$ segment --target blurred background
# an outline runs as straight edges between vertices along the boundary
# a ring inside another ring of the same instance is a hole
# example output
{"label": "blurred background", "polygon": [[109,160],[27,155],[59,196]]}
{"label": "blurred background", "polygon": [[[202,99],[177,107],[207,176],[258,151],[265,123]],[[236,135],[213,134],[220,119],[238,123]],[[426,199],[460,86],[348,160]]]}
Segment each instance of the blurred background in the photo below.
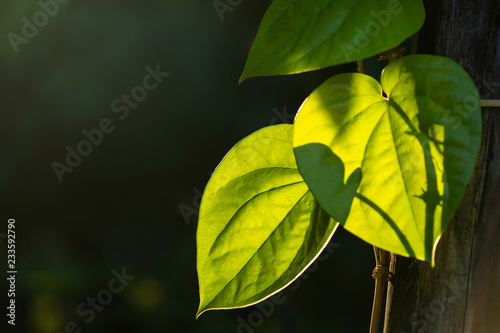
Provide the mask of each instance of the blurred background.
{"label": "blurred background", "polygon": [[[196,269],[196,225],[200,195],[212,172],[228,150],[239,140],[264,126],[293,121],[293,116],[305,98],[328,77],[338,72],[355,71],[354,64],[298,75],[249,79],[237,85],[260,21],[271,1],[199,1],[139,0],[115,1],[3,1],[0,5],[0,190],[1,201],[0,246],[2,308],[7,307],[7,219],[16,219],[16,327],[9,326],[3,312],[1,325],[11,331],[40,333],[59,332],[150,332],[367,332],[369,327],[374,282],[370,275],[374,265],[372,247],[343,230],[337,232],[322,259],[294,284],[282,292],[279,304],[265,308],[255,306],[231,311],[210,311],[195,320],[199,299]],[[103,127],[110,132],[94,136],[96,144],[85,146],[86,134]],[[144,89],[143,79],[152,71],[168,72],[148,81],[150,90]],[[120,291],[110,293],[120,285],[115,275],[127,275]],[[80,159],[67,156],[71,150],[83,152]],[[140,102],[122,99],[131,94]]]}

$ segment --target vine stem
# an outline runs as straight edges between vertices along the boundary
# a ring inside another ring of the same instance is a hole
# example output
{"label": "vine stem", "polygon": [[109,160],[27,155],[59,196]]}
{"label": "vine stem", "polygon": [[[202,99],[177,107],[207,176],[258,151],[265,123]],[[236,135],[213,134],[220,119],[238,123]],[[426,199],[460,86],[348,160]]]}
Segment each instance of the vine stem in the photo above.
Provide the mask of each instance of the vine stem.
{"label": "vine stem", "polygon": [[[392,275],[389,271],[390,257],[390,253],[375,246],[373,247],[374,251],[376,263],[376,267],[373,271],[372,275],[375,280],[375,287],[370,328],[370,333],[379,333],[380,325],[382,314],[382,309],[386,288],[387,282],[391,279]],[[403,56],[405,49],[399,45],[379,54],[382,56],[378,59],[381,60],[387,59],[390,64]],[[411,54],[416,52],[418,41],[418,33],[413,36]],[[362,69],[358,61],[358,66]]]}
{"label": "vine stem", "polygon": [[386,251],[378,248],[374,246],[374,251],[376,262],[376,267],[374,270],[372,275],[375,279],[375,287],[373,304],[370,328],[370,333],[379,333],[380,322],[382,311],[383,299],[385,295],[385,290],[386,284],[390,276],[389,270],[390,254]]}
{"label": "vine stem", "polygon": [[[375,278],[375,285],[374,298],[373,302],[371,320],[370,329],[370,333],[379,333],[380,321],[382,311],[383,299],[385,290],[385,286],[388,279],[389,274],[387,268],[386,274],[382,274],[384,267],[388,268],[389,260],[389,252],[378,248],[374,246],[374,250],[376,263],[376,267],[371,275]],[[365,73],[363,59],[357,61],[358,69],[359,73],[363,74]]]}

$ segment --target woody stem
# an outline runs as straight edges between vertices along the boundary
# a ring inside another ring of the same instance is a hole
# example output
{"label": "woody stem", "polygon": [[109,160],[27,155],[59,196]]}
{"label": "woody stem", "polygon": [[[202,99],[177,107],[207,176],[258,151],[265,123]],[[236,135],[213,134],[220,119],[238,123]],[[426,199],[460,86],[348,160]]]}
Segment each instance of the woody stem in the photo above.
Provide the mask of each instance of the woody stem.
{"label": "woody stem", "polygon": [[390,259],[389,252],[378,248],[374,246],[374,250],[376,262],[376,267],[373,272],[373,276],[375,279],[375,284],[374,299],[372,308],[372,312],[370,329],[369,333],[379,333],[380,321],[382,312],[383,298],[385,294],[385,288],[388,278],[388,271],[389,263]]}

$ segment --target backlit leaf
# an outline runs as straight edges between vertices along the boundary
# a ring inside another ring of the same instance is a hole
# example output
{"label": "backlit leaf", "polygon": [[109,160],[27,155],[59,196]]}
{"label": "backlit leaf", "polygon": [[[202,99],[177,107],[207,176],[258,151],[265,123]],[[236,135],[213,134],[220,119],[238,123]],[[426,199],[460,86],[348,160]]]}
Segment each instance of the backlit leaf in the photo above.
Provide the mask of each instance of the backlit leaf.
{"label": "backlit leaf", "polygon": [[276,125],[259,130],[236,144],[219,165],[210,179],[202,198],[197,235],[197,263],[200,291],[200,305],[197,315],[207,310],[243,307],[259,302],[284,288],[300,275],[312,262],[326,245],[338,225],[319,206],[298,171],[292,147],[292,125]]}
{"label": "backlit leaf", "polygon": [[[294,145],[299,169],[312,192],[325,210],[351,232],[366,241],[388,251],[433,262],[436,244],[457,208],[472,174],[480,145],[481,121],[480,102],[476,88],[467,73],[456,63],[446,58],[426,55],[415,55],[402,58],[388,65],[381,76],[381,85],[373,78],[360,74],[340,74],[329,79],[308,97],[302,106],[294,124]],[[345,171],[344,182],[349,183],[347,177],[361,168],[361,179],[356,194],[353,198],[338,198],[336,191],[344,184],[325,181],[338,178],[339,162]],[[330,164],[332,153],[341,159],[337,164]],[[315,152],[316,164],[312,165],[311,151]]]}
{"label": "backlit leaf", "polygon": [[421,28],[425,18],[425,13],[422,0],[384,0],[380,1],[368,0],[275,0],[266,12],[251,49],[240,82],[249,77],[299,73],[367,58],[396,46],[415,33]]}

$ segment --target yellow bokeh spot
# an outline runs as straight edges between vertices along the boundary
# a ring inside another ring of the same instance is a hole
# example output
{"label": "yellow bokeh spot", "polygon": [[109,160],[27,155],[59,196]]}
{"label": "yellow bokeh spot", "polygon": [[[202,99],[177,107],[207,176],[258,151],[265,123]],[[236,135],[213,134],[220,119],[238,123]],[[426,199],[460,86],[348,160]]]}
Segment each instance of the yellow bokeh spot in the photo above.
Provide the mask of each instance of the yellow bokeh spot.
{"label": "yellow bokeh spot", "polygon": [[133,305],[143,310],[148,310],[152,309],[159,304],[163,297],[163,286],[155,279],[151,277],[147,277],[135,283],[130,295],[130,299]]}
{"label": "yellow bokeh spot", "polygon": [[58,300],[53,294],[40,294],[36,296],[30,306],[29,313],[31,320],[33,332],[41,333],[54,332],[64,326],[64,318],[62,310]]}

